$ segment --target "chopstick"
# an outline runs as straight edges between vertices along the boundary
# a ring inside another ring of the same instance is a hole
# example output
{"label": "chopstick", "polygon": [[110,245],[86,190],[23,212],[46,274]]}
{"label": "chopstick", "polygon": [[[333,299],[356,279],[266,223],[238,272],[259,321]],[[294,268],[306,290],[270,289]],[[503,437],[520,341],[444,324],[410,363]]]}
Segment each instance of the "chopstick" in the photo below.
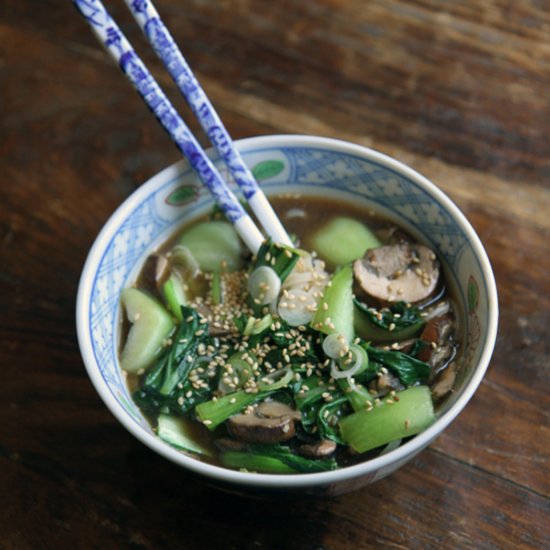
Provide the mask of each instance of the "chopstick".
{"label": "chopstick", "polygon": [[221,120],[159,15],[152,0],[124,0],[139,26],[183,95],[210,140],[226,164],[252,210],[261,224],[274,241],[293,245],[288,235],[250,170],[246,165]]}
{"label": "chopstick", "polygon": [[115,61],[166,131],[197,173],[202,182],[207,186],[221,209],[252,253],[256,253],[264,239],[261,233],[234,194],[227,186],[222,177],[146,67],[100,0],[74,0],[74,4],[87,21],[100,42]]}

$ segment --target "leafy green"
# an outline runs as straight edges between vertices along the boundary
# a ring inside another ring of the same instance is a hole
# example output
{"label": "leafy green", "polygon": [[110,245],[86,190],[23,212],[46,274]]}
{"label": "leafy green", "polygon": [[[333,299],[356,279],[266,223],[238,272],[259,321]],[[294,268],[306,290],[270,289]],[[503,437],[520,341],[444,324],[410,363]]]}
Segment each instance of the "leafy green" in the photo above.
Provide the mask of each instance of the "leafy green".
{"label": "leafy green", "polygon": [[220,454],[220,460],[221,464],[228,468],[248,471],[253,472],[269,473],[274,474],[294,474],[299,472],[280,460],[269,456],[252,454],[248,452],[238,451],[225,451]]}
{"label": "leafy green", "polygon": [[342,395],[340,397],[326,403],[319,408],[317,422],[317,433],[321,439],[329,439],[339,444],[345,444],[341,438],[338,424],[338,420],[346,416],[350,409],[348,400],[346,396]]}
{"label": "leafy green", "polygon": [[354,302],[357,308],[368,317],[371,323],[383,329],[390,330],[390,325],[393,325],[392,331],[398,332],[402,329],[418,323],[423,323],[423,319],[418,308],[402,301],[391,304],[389,307],[378,310],[368,307],[363,303],[355,299]]}
{"label": "leafy green", "polygon": [[183,319],[173,337],[173,344],[166,349],[149,371],[143,380],[141,386],[134,394],[134,399],[141,408],[149,412],[165,412],[172,411],[180,414],[189,411],[198,403],[206,400],[210,391],[209,387],[196,388],[188,379],[189,373],[199,362],[205,360],[197,354],[197,349],[200,344],[212,344],[208,335],[208,325],[199,322],[199,316],[193,308],[183,306],[181,310]]}
{"label": "leafy green", "polygon": [[389,342],[402,340],[414,337],[417,335],[425,324],[418,308],[409,305],[404,302],[400,302],[393,304],[388,308],[378,310],[370,307],[354,298],[354,327],[357,335],[366,340],[378,342]]}
{"label": "leafy green", "polygon": [[267,239],[262,244],[256,255],[256,259],[254,263],[254,269],[264,265],[272,268],[277,274],[282,282],[286,279],[293,269],[301,255],[299,251],[295,248],[277,243],[273,243],[271,239]]}
{"label": "leafy green", "polygon": [[321,460],[305,458],[293,453],[289,447],[282,445],[248,445],[248,451],[256,455],[261,455],[277,459],[291,467],[295,470],[301,473],[310,473],[334,470],[337,466],[335,459],[323,459]]}
{"label": "leafy green", "polygon": [[372,362],[377,363],[387,368],[399,377],[400,381],[407,386],[411,386],[420,383],[427,383],[431,370],[428,364],[400,351],[394,350],[382,350],[369,345],[370,344],[363,344]]}

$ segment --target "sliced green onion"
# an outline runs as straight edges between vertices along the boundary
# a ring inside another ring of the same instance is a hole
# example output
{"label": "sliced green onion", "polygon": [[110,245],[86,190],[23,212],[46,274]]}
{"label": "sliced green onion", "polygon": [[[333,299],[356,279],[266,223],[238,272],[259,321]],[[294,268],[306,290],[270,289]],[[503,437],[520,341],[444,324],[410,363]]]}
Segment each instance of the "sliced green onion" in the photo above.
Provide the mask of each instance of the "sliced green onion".
{"label": "sliced green onion", "polygon": [[[353,366],[349,366],[346,363],[347,357],[341,357],[337,360],[339,361],[331,360],[331,376],[336,379],[348,378],[348,379],[361,373],[368,367],[369,361],[368,355],[365,349],[355,344],[352,344],[349,349],[349,353],[353,362]],[[337,364],[340,368],[339,369],[335,368]]]}
{"label": "sliced green onion", "polygon": [[291,326],[305,325],[311,322],[317,306],[318,299],[313,295],[313,291],[306,292],[300,289],[290,289],[287,296],[283,296],[279,301],[277,309],[279,316]]}
{"label": "sliced green onion", "polygon": [[220,272],[215,272],[212,274],[211,287],[211,296],[213,304],[218,305],[222,303],[222,293],[221,276]]}
{"label": "sliced green onion", "polygon": [[[234,392],[238,389],[243,388],[246,383],[252,376],[252,366],[247,361],[242,358],[243,354],[244,353],[240,352],[233,355],[227,360],[226,364],[230,366],[232,371],[231,374],[223,372],[220,377],[218,388],[222,393],[226,394]],[[253,356],[251,352],[248,352],[248,356],[254,361],[258,360]]]}
{"label": "sliced green onion", "polygon": [[256,304],[261,305],[266,305],[271,303],[278,297],[281,287],[281,281],[275,270],[268,266],[264,265],[256,268],[248,277],[247,288],[250,295]]}
{"label": "sliced green onion", "polygon": [[281,389],[287,386],[293,377],[293,371],[289,368],[285,368],[266,375],[262,377],[258,383],[258,388],[262,391],[272,391]]}
{"label": "sliced green onion", "polygon": [[253,335],[260,334],[271,326],[273,322],[273,318],[270,314],[266,314],[263,318],[259,319],[255,319],[251,333]]}
{"label": "sliced green onion", "polygon": [[255,317],[251,316],[247,319],[247,321],[243,331],[243,336],[250,336],[252,333],[254,326],[255,321],[256,321]]}
{"label": "sliced green onion", "polygon": [[323,341],[322,347],[324,352],[326,356],[332,359],[337,359],[341,357],[347,353],[349,349],[349,346],[344,336],[336,333],[332,333],[325,337]]}

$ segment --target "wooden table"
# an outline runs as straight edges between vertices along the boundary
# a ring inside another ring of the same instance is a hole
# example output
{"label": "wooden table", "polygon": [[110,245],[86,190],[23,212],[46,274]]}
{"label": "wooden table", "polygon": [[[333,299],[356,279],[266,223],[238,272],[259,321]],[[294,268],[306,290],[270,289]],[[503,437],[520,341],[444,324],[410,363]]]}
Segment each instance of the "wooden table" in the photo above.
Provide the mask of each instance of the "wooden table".
{"label": "wooden table", "polygon": [[[256,502],[210,489],[147,449],[122,428],[103,405],[85,373],[76,340],[74,314],[77,283],[86,254],[101,226],[121,201],[149,177],[180,157],[97,43],[70,3],[56,0],[2,0],[0,16],[0,548],[132,548],[327,549],[380,547],[407,548],[550,548],[549,390],[550,320],[550,5],[544,1],[324,0],[232,1],[160,0],[156,3],[234,137],[278,133],[303,133],[337,137],[373,147],[414,166],[444,189],[467,215],[485,243],[497,277],[501,310],[500,333],[492,364],[475,397],[448,430],[425,451],[394,475],[360,491],[326,501]],[[109,1],[113,13],[164,84],[168,82],[121,2]]]}

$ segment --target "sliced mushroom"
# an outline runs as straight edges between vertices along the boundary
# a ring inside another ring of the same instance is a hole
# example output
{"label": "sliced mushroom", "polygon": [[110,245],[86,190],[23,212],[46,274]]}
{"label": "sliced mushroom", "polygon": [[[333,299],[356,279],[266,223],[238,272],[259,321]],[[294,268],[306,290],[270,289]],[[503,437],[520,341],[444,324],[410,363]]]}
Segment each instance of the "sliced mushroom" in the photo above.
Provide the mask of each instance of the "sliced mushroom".
{"label": "sliced mushroom", "polygon": [[395,226],[391,226],[391,227],[380,229],[375,232],[380,241],[386,244],[391,245],[396,244],[411,243],[411,237],[404,232],[399,228]]}
{"label": "sliced mushroom", "polygon": [[368,250],[363,258],[354,262],[354,273],[356,282],[362,291],[370,298],[382,303],[391,303],[399,301],[414,303],[424,300],[433,293],[436,288],[439,277],[439,265],[435,254],[428,247],[418,244],[401,243]]}
{"label": "sliced mushroom", "polygon": [[268,418],[277,418],[288,417],[294,420],[301,420],[301,413],[288,405],[277,401],[263,401],[256,409],[256,415]]}
{"label": "sliced mushroom", "polygon": [[454,385],[456,377],[456,365],[453,361],[444,369],[441,372],[438,376],[435,383],[431,389],[432,395],[436,400],[441,398],[451,391]]}
{"label": "sliced mushroom", "polygon": [[232,436],[242,441],[253,443],[273,444],[289,440],[295,435],[295,428],[293,419],[289,417],[267,418],[258,416],[254,413],[250,414],[241,414],[231,417],[227,422],[227,429]]}
{"label": "sliced mushroom", "polygon": [[170,267],[168,260],[163,254],[152,254],[147,259],[142,270],[142,275],[141,275],[144,285],[152,291],[163,283],[169,275]]}
{"label": "sliced mushroom", "polygon": [[453,329],[453,319],[451,315],[447,314],[440,317],[435,318],[428,321],[419,338],[430,345],[422,349],[418,354],[418,359],[428,363],[433,367],[435,367],[451,356],[453,347],[449,345],[449,337]]}
{"label": "sliced mushroom", "polygon": [[322,458],[330,455],[337,449],[337,444],[333,441],[326,439],[317,442],[313,444],[307,444],[301,445],[297,448],[297,452],[301,455],[308,458]]}
{"label": "sliced mushroom", "polygon": [[369,385],[369,389],[375,391],[378,395],[383,395],[393,390],[399,391],[404,389],[404,387],[398,378],[389,372],[384,372],[380,371],[377,376]]}
{"label": "sliced mushroom", "polygon": [[384,349],[389,349],[403,352],[404,353],[409,353],[414,345],[417,339],[412,338],[404,340],[393,342],[389,348],[385,345]]}

